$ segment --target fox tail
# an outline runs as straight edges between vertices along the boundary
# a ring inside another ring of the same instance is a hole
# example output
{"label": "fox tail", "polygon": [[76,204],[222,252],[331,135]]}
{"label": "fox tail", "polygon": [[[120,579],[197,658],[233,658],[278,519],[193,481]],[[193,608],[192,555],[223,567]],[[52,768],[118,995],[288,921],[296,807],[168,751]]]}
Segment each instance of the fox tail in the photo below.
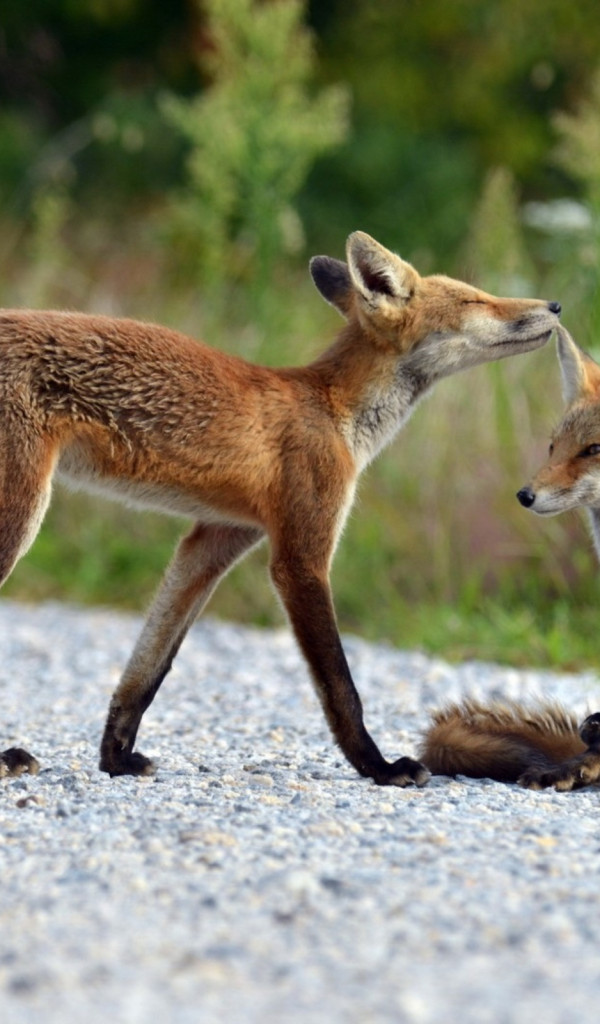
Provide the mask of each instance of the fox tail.
{"label": "fox tail", "polygon": [[549,769],[586,750],[586,745],[580,737],[576,717],[557,704],[545,703],[529,706],[511,701],[483,704],[474,699],[465,699],[462,703],[449,705],[433,713],[431,724],[424,735],[418,757],[434,775],[464,775],[475,778],[489,778],[504,782],[517,782],[523,773],[531,769]]}

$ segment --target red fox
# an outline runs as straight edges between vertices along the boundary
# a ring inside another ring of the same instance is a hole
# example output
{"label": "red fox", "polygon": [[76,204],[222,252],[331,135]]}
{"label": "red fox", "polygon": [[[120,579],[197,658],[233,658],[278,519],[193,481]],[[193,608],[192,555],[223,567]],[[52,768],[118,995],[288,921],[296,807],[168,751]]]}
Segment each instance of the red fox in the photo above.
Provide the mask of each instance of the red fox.
{"label": "red fox", "polygon": [[[379,784],[423,784],[429,776],[423,765],[407,757],[387,762],[364,726],[362,708],[339,638],[329,581],[331,561],[352,501],[358,475],[393,437],[435,381],[463,369],[542,346],[559,323],[560,304],[540,300],[500,299],[445,276],[421,277],[411,265],[360,231],[347,239],[347,262],[317,255],[309,264],[315,286],[347,321],[332,345],[317,360],[302,368],[270,369],[214,350],[172,330],[135,321],[60,312],[10,311],[0,312],[0,583],[33,542],[47,509],[54,471],[69,484],[193,519],[194,525],[178,546],[111,703],[101,744],[100,768],[111,775],[152,773],[153,763],[133,748],[143,714],[154,698],[189,627],[229,568],[266,536],[271,546],[270,574],[305,657],[334,738],[355,770]],[[13,749],[4,757],[6,773],[35,767],[23,751]]]}
{"label": "red fox", "polygon": [[[466,701],[460,705],[452,705],[434,714],[433,722],[425,736],[420,755],[427,767],[436,774],[462,774],[475,777],[489,777],[538,789],[553,785],[558,790],[570,790],[600,781],[600,713],[588,716],[578,731],[573,717],[557,705],[541,705],[529,708],[511,703],[487,706],[474,701]],[[554,432],[547,462],[538,472],[531,483],[521,489],[516,496],[522,505],[541,515],[552,515],[584,505],[588,511],[597,553],[600,559],[600,366],[579,348],[565,329],[557,327],[557,348],[567,408],[561,422]]]}

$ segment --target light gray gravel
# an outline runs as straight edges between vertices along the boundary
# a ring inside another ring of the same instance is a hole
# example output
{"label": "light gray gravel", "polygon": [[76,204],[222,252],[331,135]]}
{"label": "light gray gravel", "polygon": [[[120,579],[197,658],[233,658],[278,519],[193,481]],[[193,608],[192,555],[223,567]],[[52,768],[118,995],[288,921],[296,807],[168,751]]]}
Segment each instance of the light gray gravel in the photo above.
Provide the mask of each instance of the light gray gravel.
{"label": "light gray gravel", "polygon": [[[567,794],[530,792],[489,782],[435,779],[423,790],[382,789],[357,778],[332,745],[305,670],[288,631],[264,632],[206,621],[194,628],[141,728],[140,749],[159,761],[154,779],[110,779],[97,770],[97,750],[107,704],[141,622],[134,617],[58,606],[26,607],[0,601],[2,745],[22,744],[40,759],[42,773],[0,783],[0,1019],[16,1024],[170,1023],[177,1024],[436,1024],[459,1021],[463,1024],[571,1024],[595,1015],[600,995],[599,790]],[[600,687],[594,674],[569,677],[471,664],[452,668],[440,661],[347,639],[348,654],[365,703],[369,727],[387,755],[412,754],[430,708],[463,694],[521,697],[539,694],[561,699],[580,714],[600,707]]]}

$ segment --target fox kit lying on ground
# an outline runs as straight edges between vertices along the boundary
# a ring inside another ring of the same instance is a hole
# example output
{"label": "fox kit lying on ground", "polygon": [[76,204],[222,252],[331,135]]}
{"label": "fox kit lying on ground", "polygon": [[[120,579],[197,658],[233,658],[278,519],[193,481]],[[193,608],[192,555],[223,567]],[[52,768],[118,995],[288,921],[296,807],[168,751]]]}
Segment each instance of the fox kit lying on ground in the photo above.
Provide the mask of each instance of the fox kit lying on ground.
{"label": "fox kit lying on ground", "polygon": [[[70,484],[194,519],[195,525],[178,546],[111,703],[101,747],[100,767],[111,775],[151,773],[153,763],[132,749],[142,716],[154,697],[188,629],[227,569],[266,536],[271,546],[271,575],[308,664],[335,741],[358,772],[380,784],[422,784],[429,776],[421,764],[406,757],[388,763],[365,728],[361,704],[339,639],[329,582],[331,560],[353,498],[357,475],[394,436],[419,400],[437,380],[465,368],[542,346],[557,325],[560,305],[539,300],[499,299],[445,276],[420,277],[413,267],[360,231],[348,237],[347,263],[319,255],[310,262],[316,288],[348,321],[333,344],[318,360],[303,368],[270,370],[218,352],[168,329],[132,321],[57,312],[7,311],[0,313],[0,583],[31,544],[44,517],[55,469]],[[4,757],[7,772],[33,766],[24,752],[12,750]]]}
{"label": "fox kit lying on ground", "polygon": [[[518,704],[500,704],[486,706],[474,701],[466,701],[436,713],[421,750],[423,762],[436,774],[462,774],[520,783],[531,788],[541,788],[553,785],[559,790],[569,790],[600,781],[600,713],[589,716],[578,731],[574,718],[555,704],[526,708]],[[552,515],[581,506],[588,508],[596,550],[600,559],[600,366],[577,347],[566,330],[559,326],[557,330],[557,345],[567,409],[561,422],[554,432],[547,462],[538,472],[531,483],[520,490],[517,496],[521,504],[541,515]]]}

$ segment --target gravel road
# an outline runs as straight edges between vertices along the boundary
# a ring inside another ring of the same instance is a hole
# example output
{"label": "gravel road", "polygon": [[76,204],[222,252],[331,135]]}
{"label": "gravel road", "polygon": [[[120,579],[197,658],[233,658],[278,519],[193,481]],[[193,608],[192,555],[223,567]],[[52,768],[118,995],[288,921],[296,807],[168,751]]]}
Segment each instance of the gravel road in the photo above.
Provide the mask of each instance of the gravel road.
{"label": "gravel road", "polygon": [[[486,781],[434,779],[422,790],[381,789],[357,777],[333,747],[302,663],[288,631],[260,631],[206,621],[194,628],[141,728],[140,749],[158,760],[158,773],[151,779],[110,779],[97,770],[97,750],[108,701],[141,623],[136,617],[50,605],[30,608],[0,601],[2,745],[22,744],[40,759],[41,774],[0,782],[0,1018],[13,1024],[146,1024],[148,1020],[173,1024],[501,1024],[572,1024],[595,1014],[600,996],[599,790],[575,793],[531,792]],[[347,652],[365,703],[369,727],[387,755],[413,754],[430,708],[466,693],[486,697],[546,695],[562,700],[582,715],[600,707],[599,680],[593,673],[569,677],[472,663],[454,667],[437,660],[347,638]]]}

